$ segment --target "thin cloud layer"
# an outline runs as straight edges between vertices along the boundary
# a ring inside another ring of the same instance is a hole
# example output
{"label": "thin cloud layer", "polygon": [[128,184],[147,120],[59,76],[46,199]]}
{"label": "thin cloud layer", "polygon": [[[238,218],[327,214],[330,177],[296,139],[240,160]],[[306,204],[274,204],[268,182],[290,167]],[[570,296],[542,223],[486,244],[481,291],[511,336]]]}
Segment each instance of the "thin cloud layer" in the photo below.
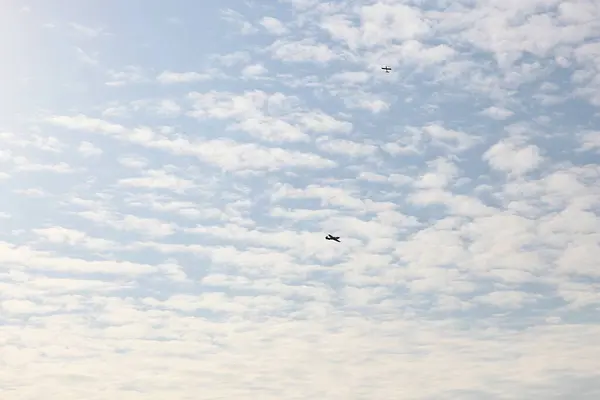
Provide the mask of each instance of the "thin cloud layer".
{"label": "thin cloud layer", "polygon": [[[0,342],[2,398],[7,400],[244,398],[279,399],[454,398],[479,400],[600,399],[600,216],[599,134],[600,6],[592,0],[443,2],[282,0],[272,4],[238,4],[235,9],[190,1],[149,6],[142,13],[123,4],[104,5],[102,12],[87,4],[74,5],[67,13],[40,2],[7,10],[7,61],[3,67],[6,84],[0,94],[0,184],[4,192],[0,206]],[[328,233],[341,237],[341,244],[323,240]]]}

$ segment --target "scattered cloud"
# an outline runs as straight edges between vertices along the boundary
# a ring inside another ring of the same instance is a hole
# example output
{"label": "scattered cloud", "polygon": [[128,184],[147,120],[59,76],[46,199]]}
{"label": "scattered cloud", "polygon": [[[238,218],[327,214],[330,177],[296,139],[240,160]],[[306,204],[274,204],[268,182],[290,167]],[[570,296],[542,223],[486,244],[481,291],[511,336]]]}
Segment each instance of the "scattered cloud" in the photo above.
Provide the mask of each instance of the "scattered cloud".
{"label": "scattered cloud", "polygon": [[74,169],[68,164],[64,162],[60,162],[53,164],[45,164],[35,163],[29,162],[29,160],[19,158],[15,160],[16,162],[16,167],[18,171],[37,172],[46,171],[58,173],[69,173],[74,172]]}
{"label": "scattered cloud", "polygon": [[298,41],[277,40],[267,49],[272,53],[272,57],[276,59],[294,62],[306,62],[327,63],[339,58],[339,55],[324,44],[318,43],[311,39],[305,39]]}
{"label": "scattered cloud", "polygon": [[243,68],[242,73],[243,76],[250,77],[256,76],[263,75],[267,73],[267,69],[261,64],[253,64],[247,66]]}
{"label": "scattered cloud", "polygon": [[423,127],[423,131],[431,140],[433,145],[445,147],[454,152],[462,152],[472,147],[478,143],[479,138],[464,132],[445,128],[442,126],[435,123],[434,124],[430,124]]}
{"label": "scattered cloud", "polygon": [[270,17],[263,17],[260,21],[260,25],[270,33],[276,35],[282,35],[288,33],[288,30],[282,22],[276,18]]}
{"label": "scattered cloud", "polygon": [[103,152],[100,148],[96,146],[92,143],[87,141],[83,141],[79,144],[78,149],[78,151],[85,157],[92,157],[101,155]]}
{"label": "scattered cloud", "polygon": [[92,27],[77,23],[73,22],[68,25],[73,29],[73,30],[82,35],[91,38],[96,38],[107,34],[104,28],[98,27]]}
{"label": "scattered cloud", "polygon": [[582,150],[593,150],[600,153],[600,131],[592,131],[590,132],[586,132],[581,135],[581,145]]}
{"label": "scattered cloud", "polygon": [[158,103],[156,107],[156,111],[159,115],[164,116],[171,117],[175,117],[181,114],[182,110],[181,106],[175,101],[171,99],[163,99]]}
{"label": "scattered cloud", "polygon": [[163,170],[149,170],[144,175],[144,176],[132,178],[123,178],[118,181],[118,185],[131,187],[153,189],[166,189],[178,192],[195,187],[193,181],[188,179],[182,178]]}
{"label": "scattered cloud", "polygon": [[157,76],[157,80],[161,83],[165,84],[184,83],[188,83],[202,81],[210,79],[211,76],[208,74],[202,74],[195,72],[177,72],[165,71]]}
{"label": "scattered cloud", "polygon": [[493,169],[500,171],[518,175],[531,171],[538,167],[543,161],[543,157],[540,150],[536,145],[523,143],[519,140],[507,139],[503,139],[488,149],[483,156]]}
{"label": "scattered cloud", "polygon": [[87,64],[94,66],[98,65],[99,63],[98,59],[98,55],[97,53],[93,54],[90,54],[78,47],[77,46],[76,51],[79,59],[82,63]]}
{"label": "scattered cloud", "polygon": [[[48,118],[48,122],[55,125],[75,130],[80,130],[107,135],[126,142],[139,144],[148,149],[158,149],[180,156],[193,156],[207,163],[230,171],[250,169],[255,170],[275,170],[287,167],[321,168],[335,166],[334,162],[314,154],[274,147],[267,147],[252,143],[239,143],[229,139],[214,139],[201,141],[181,137],[177,138],[170,138],[144,127],[130,129],[118,124],[81,115],[73,116],[56,116]],[[197,109],[193,116],[205,115]],[[291,135],[297,134],[292,130]]]}
{"label": "scattered cloud", "polygon": [[496,120],[504,120],[509,118],[515,114],[511,111],[507,109],[501,107],[491,106],[482,111],[482,114]]}
{"label": "scattered cloud", "polygon": [[[0,94],[0,323],[2,327],[3,399],[38,399],[42,389],[49,400],[69,398],[195,398],[200,393],[211,398],[305,399],[319,397],[346,399],[375,398],[513,400],[537,399],[599,399],[600,308],[600,198],[599,137],[600,7],[592,0],[442,2],[387,0],[351,1],[283,0],[276,2],[233,2],[227,7],[210,2],[156,3],[143,11],[113,3],[100,10],[83,2],[53,11],[7,5],[4,14],[18,22],[20,35],[6,28],[23,50],[3,63],[5,83]],[[324,240],[327,233],[341,237],[340,244]]]}
{"label": "scattered cloud", "polygon": [[377,147],[373,145],[360,143],[348,140],[338,139],[331,140],[327,138],[322,138],[317,142],[317,146],[322,150],[329,153],[333,153],[342,154],[353,157],[374,155],[377,151]]}
{"label": "scattered cloud", "polygon": [[257,28],[250,22],[245,18],[243,14],[239,12],[229,8],[228,9],[222,10],[221,13],[222,18],[227,22],[235,26],[239,31],[243,35],[249,35],[257,32]]}
{"label": "scattered cloud", "polygon": [[143,71],[139,66],[134,66],[130,65],[125,67],[121,70],[108,70],[107,74],[110,80],[105,83],[107,86],[111,86],[116,87],[123,86],[129,84],[133,84],[146,82],[147,80]]}
{"label": "scattered cloud", "polygon": [[117,160],[119,164],[123,166],[128,168],[139,169],[145,168],[148,164],[147,160],[141,157],[124,155]]}

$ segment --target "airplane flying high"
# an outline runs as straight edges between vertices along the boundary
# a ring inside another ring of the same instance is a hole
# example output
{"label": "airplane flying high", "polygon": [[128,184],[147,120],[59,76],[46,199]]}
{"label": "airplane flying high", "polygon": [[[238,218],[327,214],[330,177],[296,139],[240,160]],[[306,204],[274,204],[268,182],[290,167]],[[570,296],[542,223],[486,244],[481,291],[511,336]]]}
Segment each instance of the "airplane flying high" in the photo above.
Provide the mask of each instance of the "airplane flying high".
{"label": "airplane flying high", "polygon": [[391,69],[389,66],[385,66],[381,68],[383,70],[387,72],[385,73],[390,73]]}
{"label": "airplane flying high", "polygon": [[325,239],[328,240],[333,240],[337,242],[340,242],[340,237],[335,237],[330,234],[328,234]]}

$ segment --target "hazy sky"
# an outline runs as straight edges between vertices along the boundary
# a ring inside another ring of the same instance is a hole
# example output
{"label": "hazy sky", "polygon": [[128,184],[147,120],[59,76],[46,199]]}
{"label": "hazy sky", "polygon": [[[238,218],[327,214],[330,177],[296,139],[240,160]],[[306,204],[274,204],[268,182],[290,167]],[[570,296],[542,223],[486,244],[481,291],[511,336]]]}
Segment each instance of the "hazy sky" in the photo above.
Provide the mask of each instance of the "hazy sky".
{"label": "hazy sky", "polygon": [[[0,397],[4,400],[198,400],[362,400],[385,399],[412,400],[593,400],[600,398],[600,63],[600,3],[595,0],[363,0],[320,2],[315,0],[213,1],[39,1],[5,2],[0,8]],[[327,233],[341,236],[341,244],[324,240]]]}

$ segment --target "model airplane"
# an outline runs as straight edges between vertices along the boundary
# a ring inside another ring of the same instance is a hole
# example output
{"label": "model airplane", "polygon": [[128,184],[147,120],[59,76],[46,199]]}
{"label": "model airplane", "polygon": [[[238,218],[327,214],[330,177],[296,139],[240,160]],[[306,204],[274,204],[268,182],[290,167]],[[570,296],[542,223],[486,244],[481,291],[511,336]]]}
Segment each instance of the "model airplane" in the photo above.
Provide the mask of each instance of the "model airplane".
{"label": "model airplane", "polygon": [[335,237],[329,234],[330,235],[326,236],[326,240],[333,240],[337,242],[340,242],[340,237]]}
{"label": "model airplane", "polygon": [[390,73],[391,69],[389,66],[385,66],[380,69],[384,70],[386,73]]}

